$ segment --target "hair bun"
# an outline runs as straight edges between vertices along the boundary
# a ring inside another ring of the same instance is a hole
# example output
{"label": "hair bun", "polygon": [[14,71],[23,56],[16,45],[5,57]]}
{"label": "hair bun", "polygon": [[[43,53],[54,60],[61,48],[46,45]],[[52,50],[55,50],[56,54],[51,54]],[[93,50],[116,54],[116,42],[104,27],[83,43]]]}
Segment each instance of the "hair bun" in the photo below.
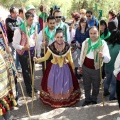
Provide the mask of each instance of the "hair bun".
{"label": "hair bun", "polygon": [[63,31],[63,29],[59,27],[55,30],[58,31]]}

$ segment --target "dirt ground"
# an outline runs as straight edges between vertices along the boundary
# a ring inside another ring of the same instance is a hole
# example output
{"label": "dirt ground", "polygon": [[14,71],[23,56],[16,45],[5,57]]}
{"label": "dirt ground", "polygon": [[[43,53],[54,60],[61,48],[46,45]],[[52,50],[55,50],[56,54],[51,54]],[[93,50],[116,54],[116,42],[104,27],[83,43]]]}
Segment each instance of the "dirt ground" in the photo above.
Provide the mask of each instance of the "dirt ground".
{"label": "dirt ground", "polygon": [[[28,97],[26,94],[25,88],[22,77],[21,76],[20,80],[22,84],[26,98],[28,105],[31,117],[31,120],[116,120],[117,116],[119,116],[118,111],[118,106],[117,101],[108,102],[108,97],[104,99],[105,101],[105,105],[103,108],[101,101],[102,103],[102,99],[101,89],[98,98],[98,105],[92,105],[85,107],[81,107],[82,104],[84,100],[84,94],[82,82],[80,83],[81,89],[82,94],[81,97],[80,101],[74,106],[70,108],[66,108],[52,109],[52,108],[48,106],[43,104],[39,99],[39,93],[38,93],[35,95],[33,104],[34,106],[32,110],[32,98]],[[24,101],[22,95],[21,90],[19,90],[20,92],[20,103],[23,105],[18,108],[18,107],[13,108],[15,109],[11,111],[11,113],[13,120],[29,120],[29,119]],[[35,86],[39,91],[39,88],[42,76],[41,66],[38,64],[36,65],[35,78]]]}

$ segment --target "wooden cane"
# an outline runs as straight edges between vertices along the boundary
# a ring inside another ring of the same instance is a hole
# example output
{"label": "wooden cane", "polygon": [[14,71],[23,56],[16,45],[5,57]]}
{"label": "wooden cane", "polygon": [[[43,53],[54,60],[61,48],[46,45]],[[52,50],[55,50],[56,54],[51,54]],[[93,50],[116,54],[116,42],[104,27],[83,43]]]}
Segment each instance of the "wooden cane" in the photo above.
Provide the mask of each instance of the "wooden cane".
{"label": "wooden cane", "polygon": [[[32,114],[33,112],[34,106],[33,102],[34,94],[34,81],[35,77],[34,79],[35,67],[35,62],[34,60],[34,65],[32,66],[34,66],[33,70],[32,79]],[[36,46],[38,39],[38,32],[37,34],[38,30],[36,25],[36,35],[35,48],[34,57],[36,57]]]}
{"label": "wooden cane", "polygon": [[[45,19],[45,14],[43,14],[43,41],[46,42],[45,38],[44,27],[45,29],[45,24],[44,17]],[[46,61],[44,61],[44,71],[46,68]],[[44,56],[46,52],[46,46],[44,46]]]}
{"label": "wooden cane", "polygon": [[[99,58],[99,62],[100,72],[100,80],[102,92],[102,101],[104,107],[104,92],[102,80],[102,70],[101,63],[102,65],[102,60],[103,59]],[[100,39],[101,41],[100,36],[100,21],[99,23],[99,52],[101,52],[100,47]]]}
{"label": "wooden cane", "polygon": [[[20,86],[24,100],[26,107],[29,118],[31,120],[30,115],[29,109],[27,103],[24,93],[22,85],[20,81],[19,76],[16,77],[18,77],[18,82]],[[1,26],[0,25],[2,33],[5,44],[6,47],[9,48],[7,42],[5,41],[7,41]],[[10,52],[9,53],[10,57],[14,66],[15,71],[17,75],[18,75],[18,73],[15,65],[14,62],[13,58]]]}
{"label": "wooden cane", "polygon": [[[23,11],[24,19],[25,30],[27,39],[27,45],[29,45],[29,41],[28,32],[28,28],[26,28],[27,23],[26,25],[26,19],[23,5],[22,1],[20,0],[21,2]],[[30,50],[28,50],[28,54],[29,58],[30,70],[31,78],[32,80],[32,66],[31,59]]]}

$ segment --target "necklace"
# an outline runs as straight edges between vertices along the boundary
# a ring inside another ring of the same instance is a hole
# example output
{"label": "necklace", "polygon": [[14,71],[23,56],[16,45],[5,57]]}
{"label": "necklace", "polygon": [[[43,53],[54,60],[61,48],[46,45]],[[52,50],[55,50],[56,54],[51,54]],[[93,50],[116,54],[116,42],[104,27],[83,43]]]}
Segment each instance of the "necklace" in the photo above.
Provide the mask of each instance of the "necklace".
{"label": "necklace", "polygon": [[57,51],[62,52],[62,51],[64,48],[64,43],[63,41],[60,45],[58,42],[55,42],[55,46],[57,50]]}
{"label": "necklace", "polygon": [[59,45],[63,45],[64,43],[65,42],[59,43],[57,41],[55,42]]}

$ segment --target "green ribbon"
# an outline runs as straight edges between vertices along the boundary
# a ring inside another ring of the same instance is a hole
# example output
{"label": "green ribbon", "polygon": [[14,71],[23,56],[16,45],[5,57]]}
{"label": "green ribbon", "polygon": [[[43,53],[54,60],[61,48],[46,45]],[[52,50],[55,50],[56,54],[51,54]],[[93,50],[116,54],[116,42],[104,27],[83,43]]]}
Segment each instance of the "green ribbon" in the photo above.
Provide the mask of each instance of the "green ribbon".
{"label": "green ribbon", "polygon": [[[35,31],[35,26],[33,25],[31,25],[31,27],[28,31],[28,36],[30,37]],[[21,30],[25,33],[26,33],[25,26],[24,22],[23,24],[22,22],[19,27],[20,27]]]}
{"label": "green ribbon", "polygon": [[53,41],[56,31],[56,27],[52,32],[51,34],[50,31],[48,27],[48,25],[45,29],[45,31],[46,35],[50,38],[48,39]]}
{"label": "green ribbon", "polygon": [[99,10],[98,22],[99,21],[100,21],[102,17],[102,10]]}
{"label": "green ribbon", "polygon": [[110,37],[111,33],[109,31],[105,37],[104,34],[104,33],[99,37],[104,40]]}
{"label": "green ribbon", "polygon": [[48,17],[47,13],[43,12],[38,16],[43,19],[44,22],[46,22]]}
{"label": "green ribbon", "polygon": [[96,44],[92,45],[91,44],[92,42],[90,41],[92,41],[89,37],[88,44],[88,49],[87,54],[92,50],[93,52],[96,48],[97,50],[103,43],[101,39],[101,38],[98,40]]}

